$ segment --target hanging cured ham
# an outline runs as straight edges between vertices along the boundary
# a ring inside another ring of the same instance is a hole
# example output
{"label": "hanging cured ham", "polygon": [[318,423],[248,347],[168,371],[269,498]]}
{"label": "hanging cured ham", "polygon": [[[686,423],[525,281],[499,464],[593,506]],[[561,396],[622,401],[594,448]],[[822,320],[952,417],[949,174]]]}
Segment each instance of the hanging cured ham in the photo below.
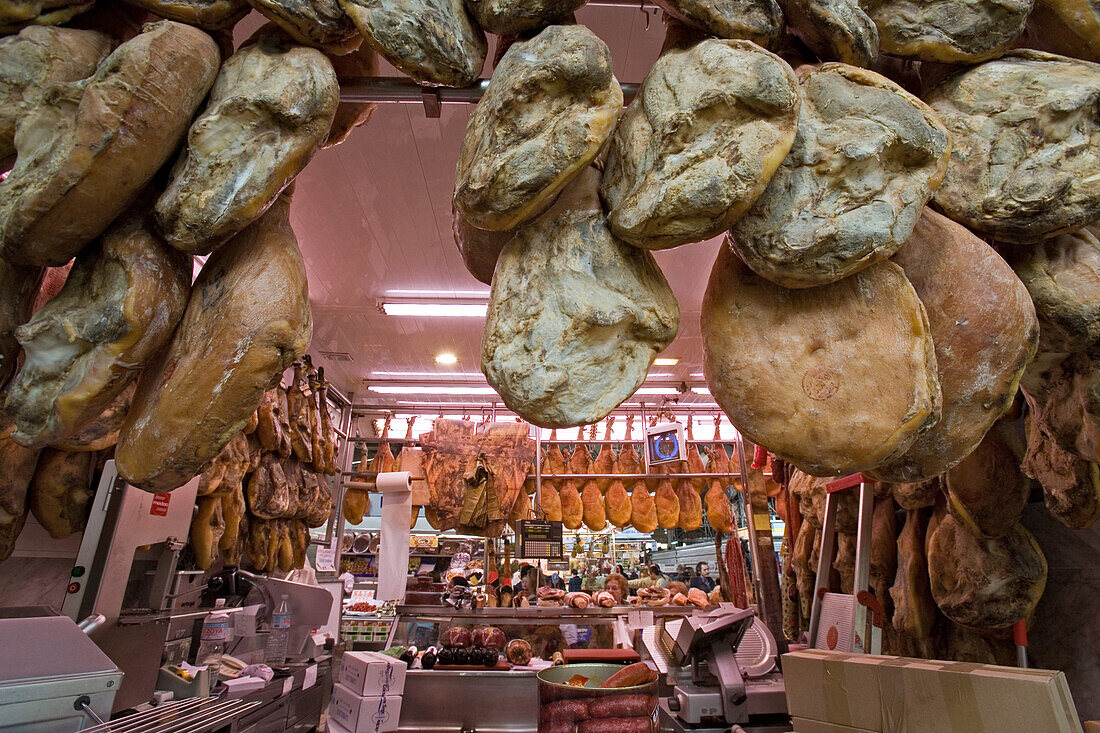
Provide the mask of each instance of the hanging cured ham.
{"label": "hanging cured ham", "polygon": [[595,480],[587,480],[581,492],[581,498],[583,506],[583,523],[592,531],[602,531],[607,526],[604,498]]}
{"label": "hanging cured ham", "polygon": [[1097,464],[1086,461],[1064,450],[1043,433],[1033,415],[1029,413],[1025,423],[1027,438],[1027,453],[1022,463],[1021,470],[1042,484],[1046,507],[1055,518],[1071,529],[1084,529],[1090,527],[1100,516],[1100,468]]}
{"label": "hanging cured ham", "polygon": [[559,491],[562,516],[562,520],[566,528],[572,530],[578,529],[582,526],[584,517],[584,508],[580,493],[572,480],[566,480]]}
{"label": "hanging cured ham", "polygon": [[677,527],[679,523],[680,503],[677,493],[673,487],[671,480],[664,478],[659,480],[654,498],[659,526],[668,529]]}
{"label": "hanging cured ham", "polygon": [[[693,430],[693,418],[689,417],[687,427],[688,445],[686,446],[687,462],[687,472],[694,474],[703,474],[705,470],[702,454],[698,446],[694,441]],[[697,477],[688,480],[696,491],[701,493],[707,489],[707,479],[702,477]]]}
{"label": "hanging cured ham", "polygon": [[633,441],[632,432],[634,419],[634,415],[628,415],[626,419],[626,434],[625,438],[628,442],[623,445],[618,456],[617,469],[617,473],[624,474],[639,474],[644,473],[644,464],[639,457],[633,446],[629,441]]}
{"label": "hanging cured ham", "polygon": [[892,606],[889,589],[897,574],[898,561],[896,536],[897,532],[896,507],[890,497],[875,501],[872,519],[872,530],[869,584],[871,590],[879,601],[885,606],[889,620]]}
{"label": "hanging cured ham", "polygon": [[1019,523],[1002,537],[986,539],[976,538],[950,515],[943,518],[932,533],[928,543],[928,571],[931,578],[931,593],[943,614],[958,624],[979,629],[998,629],[1008,627],[1020,620],[1030,618],[1045,588],[1048,568],[1046,560],[1033,536]]}
{"label": "hanging cured ham", "polygon": [[553,478],[547,479],[546,476],[557,476],[567,472],[566,459],[562,452],[561,447],[557,442],[557,431],[553,428],[550,435],[550,446],[544,454],[542,466],[542,472],[543,476],[542,483],[544,487],[548,486],[555,489],[560,487],[561,481]]}
{"label": "hanging cured ham", "polygon": [[[610,474],[614,472],[614,452],[610,443],[612,427],[614,420],[613,416],[607,419],[605,423],[604,442],[599,447],[599,451],[592,464],[592,473],[603,474]],[[601,491],[606,492],[610,486],[613,479],[609,478],[597,478],[596,482]],[[595,433],[595,426],[593,426],[593,433]]]}
{"label": "hanging cured ham", "polygon": [[724,480],[710,479],[710,485],[705,496],[707,519],[711,527],[718,532],[730,534],[736,532],[736,523],[731,505],[725,490]]}
{"label": "hanging cured ham", "polygon": [[136,486],[153,492],[171,491],[205,470],[229,440],[246,426],[262,399],[265,391],[278,382],[279,375],[305,352],[313,332],[305,268],[289,219],[290,201],[285,193],[257,220],[209,258],[192,287],[185,313],[166,350],[143,371],[114,453],[119,473]]}
{"label": "hanging cured ham", "polygon": [[630,493],[631,505],[631,523],[638,532],[647,534],[653,532],[659,526],[657,508],[652,496],[642,480],[636,480]]}
{"label": "hanging cured ham", "polygon": [[907,511],[903,529],[897,540],[897,573],[890,594],[894,605],[893,626],[897,631],[918,639],[925,639],[930,635],[937,615],[936,605],[929,583],[929,570],[925,552],[925,534],[928,521],[927,512],[923,510]]}
{"label": "hanging cured ham", "polygon": [[990,430],[976,449],[946,474],[949,511],[965,528],[977,537],[1000,537],[1009,532],[1020,518],[1030,496],[1031,482],[1021,470],[1019,460],[1010,442],[1016,440],[1014,424],[999,423]]}
{"label": "hanging cured ham", "polygon": [[613,480],[605,496],[605,502],[607,518],[614,526],[621,529],[630,525],[632,516],[632,502],[622,482],[618,480]]}
{"label": "hanging cured ham", "polygon": [[312,443],[309,399],[306,395],[307,381],[304,365],[300,362],[295,362],[293,369],[293,381],[287,393],[288,406],[291,423],[291,442],[293,451],[296,458],[303,463],[312,463]]}
{"label": "hanging cured ham", "polygon": [[578,441],[574,446],[567,463],[567,473],[578,475],[589,473],[590,457],[586,447],[582,442],[584,438],[583,433],[583,427],[578,430]]}
{"label": "hanging cured ham", "polygon": [[547,521],[563,521],[563,506],[561,496],[558,490],[552,485],[543,482],[540,491],[539,502],[543,519]]}
{"label": "hanging cured ham", "polygon": [[29,485],[27,502],[30,512],[54,539],[62,539],[84,529],[95,488],[92,483],[97,457],[95,452],[69,452],[46,448],[41,454],[32,480]]}

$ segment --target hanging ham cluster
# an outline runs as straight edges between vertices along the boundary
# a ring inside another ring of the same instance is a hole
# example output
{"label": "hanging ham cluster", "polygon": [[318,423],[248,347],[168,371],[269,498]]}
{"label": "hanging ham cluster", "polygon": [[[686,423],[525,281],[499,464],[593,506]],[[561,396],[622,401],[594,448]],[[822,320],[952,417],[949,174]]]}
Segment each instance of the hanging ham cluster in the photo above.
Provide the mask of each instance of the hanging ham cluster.
{"label": "hanging ham cluster", "polygon": [[[1015,664],[1011,628],[1018,620],[1029,624],[1047,583],[1047,560],[1033,537],[1019,522],[1033,485],[1023,469],[1034,450],[1020,437],[1018,420],[1003,419],[993,426],[973,452],[943,475],[918,483],[876,483],[873,505],[869,587],[886,611],[883,653],[995,664]],[[817,478],[794,469],[786,472],[782,500],[787,503],[788,518],[783,575],[785,632],[793,639],[808,628],[818,564],[828,478]],[[837,502],[837,550],[827,585],[838,592],[853,592],[858,506],[855,490],[833,494]],[[1036,432],[1028,415],[1029,433]]]}
{"label": "hanging ham cluster", "polygon": [[245,565],[257,571],[283,572],[302,567],[309,542],[309,528],[325,525],[332,513],[333,501],[328,476],[337,474],[337,440],[330,421],[323,370],[316,370],[308,360],[293,364],[293,378],[289,389],[280,385],[264,394],[259,408],[241,433],[237,434],[200,477],[196,513],[191,529],[191,542],[199,569],[207,569],[220,559],[226,564]]}
{"label": "hanging ham cluster", "polygon": [[[659,528],[693,531],[700,528],[705,518],[714,530],[721,533],[733,533],[737,528],[726,487],[731,483],[729,458],[719,436],[716,422],[714,441],[702,452],[698,444],[689,441],[686,462],[673,469],[666,465],[658,467],[659,473],[718,474],[713,477],[674,477],[649,479],[645,477],[645,464],[632,441],[634,416],[627,416],[626,441],[616,448],[611,441],[612,417],[607,420],[602,443],[592,445],[582,442],[572,444],[567,457],[553,430],[542,460],[542,493],[534,501],[544,519],[564,522],[565,528],[575,530],[583,527],[596,532],[612,527],[620,529],[631,527],[642,533],[650,533]],[[596,425],[591,425],[588,440],[596,440]],[[585,479],[586,474],[606,475]],[[688,435],[692,441],[692,428],[689,422]],[[651,491],[649,483],[655,481],[655,491]]]}

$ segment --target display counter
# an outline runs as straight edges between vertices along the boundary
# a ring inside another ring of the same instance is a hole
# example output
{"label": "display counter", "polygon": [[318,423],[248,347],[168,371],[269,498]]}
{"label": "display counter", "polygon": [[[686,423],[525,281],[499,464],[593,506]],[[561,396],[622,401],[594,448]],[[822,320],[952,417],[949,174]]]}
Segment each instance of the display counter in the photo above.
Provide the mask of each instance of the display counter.
{"label": "display counter", "polygon": [[[555,652],[570,649],[613,649],[617,647],[634,648],[634,630],[627,615],[634,610],[653,612],[654,619],[690,616],[695,609],[683,606],[590,608],[547,607],[461,609],[416,605],[399,605],[387,646],[439,646],[444,631],[456,626],[474,627],[491,626],[502,630],[506,641],[524,638],[531,646],[534,666],[539,658],[548,660]],[[406,674],[400,730],[421,733],[450,733],[466,730],[482,732],[517,733],[534,731],[538,720],[538,689],[535,666],[515,667],[503,662],[494,669],[410,669]]]}

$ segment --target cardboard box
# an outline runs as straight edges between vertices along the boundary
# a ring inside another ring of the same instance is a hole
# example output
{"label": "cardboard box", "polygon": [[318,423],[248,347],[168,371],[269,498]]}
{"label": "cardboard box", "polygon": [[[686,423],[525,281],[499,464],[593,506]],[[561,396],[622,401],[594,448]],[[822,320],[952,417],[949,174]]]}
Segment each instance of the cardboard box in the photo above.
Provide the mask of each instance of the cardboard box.
{"label": "cardboard box", "polygon": [[328,711],[329,720],[351,733],[386,733],[398,730],[403,696],[397,695],[373,696],[360,696],[338,682],[334,687]]}
{"label": "cardboard box", "polygon": [[337,681],[355,694],[362,696],[402,695],[406,672],[406,663],[398,659],[376,652],[345,652],[342,661]]}
{"label": "cardboard box", "polygon": [[1081,733],[1082,729],[1063,672],[882,656],[806,650],[783,655],[783,667],[790,713],[793,717],[884,733],[956,733],[1034,731],[1049,733]]}
{"label": "cardboard box", "polygon": [[879,676],[878,665],[884,660],[900,658],[861,654],[842,654],[812,649],[783,654],[783,671],[789,714],[793,717],[825,722],[879,732],[883,731],[881,705],[879,695]]}
{"label": "cardboard box", "polygon": [[809,720],[795,717],[792,722],[794,733],[875,733],[866,729],[856,728],[813,720]]}

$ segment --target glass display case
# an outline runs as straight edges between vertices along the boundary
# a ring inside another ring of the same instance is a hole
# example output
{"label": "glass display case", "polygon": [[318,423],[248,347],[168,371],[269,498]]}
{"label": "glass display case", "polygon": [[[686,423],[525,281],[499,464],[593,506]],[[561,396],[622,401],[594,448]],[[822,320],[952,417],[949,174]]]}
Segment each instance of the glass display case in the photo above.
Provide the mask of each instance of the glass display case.
{"label": "glass display case", "polygon": [[[542,607],[458,609],[435,606],[399,605],[387,645],[415,646],[422,650],[429,646],[439,647],[445,631],[460,626],[473,630],[491,625],[504,633],[504,643],[523,638],[530,646],[533,657],[549,661],[555,651],[580,648],[591,649],[634,648],[634,630],[629,624],[628,614],[634,607],[599,608]],[[469,730],[481,730],[505,733],[535,730],[538,719],[538,684],[534,666],[513,667],[503,662],[491,669],[410,669],[406,676],[400,730],[418,733]],[[665,606],[636,609],[653,613],[653,619],[689,616],[693,611],[692,607]]]}

